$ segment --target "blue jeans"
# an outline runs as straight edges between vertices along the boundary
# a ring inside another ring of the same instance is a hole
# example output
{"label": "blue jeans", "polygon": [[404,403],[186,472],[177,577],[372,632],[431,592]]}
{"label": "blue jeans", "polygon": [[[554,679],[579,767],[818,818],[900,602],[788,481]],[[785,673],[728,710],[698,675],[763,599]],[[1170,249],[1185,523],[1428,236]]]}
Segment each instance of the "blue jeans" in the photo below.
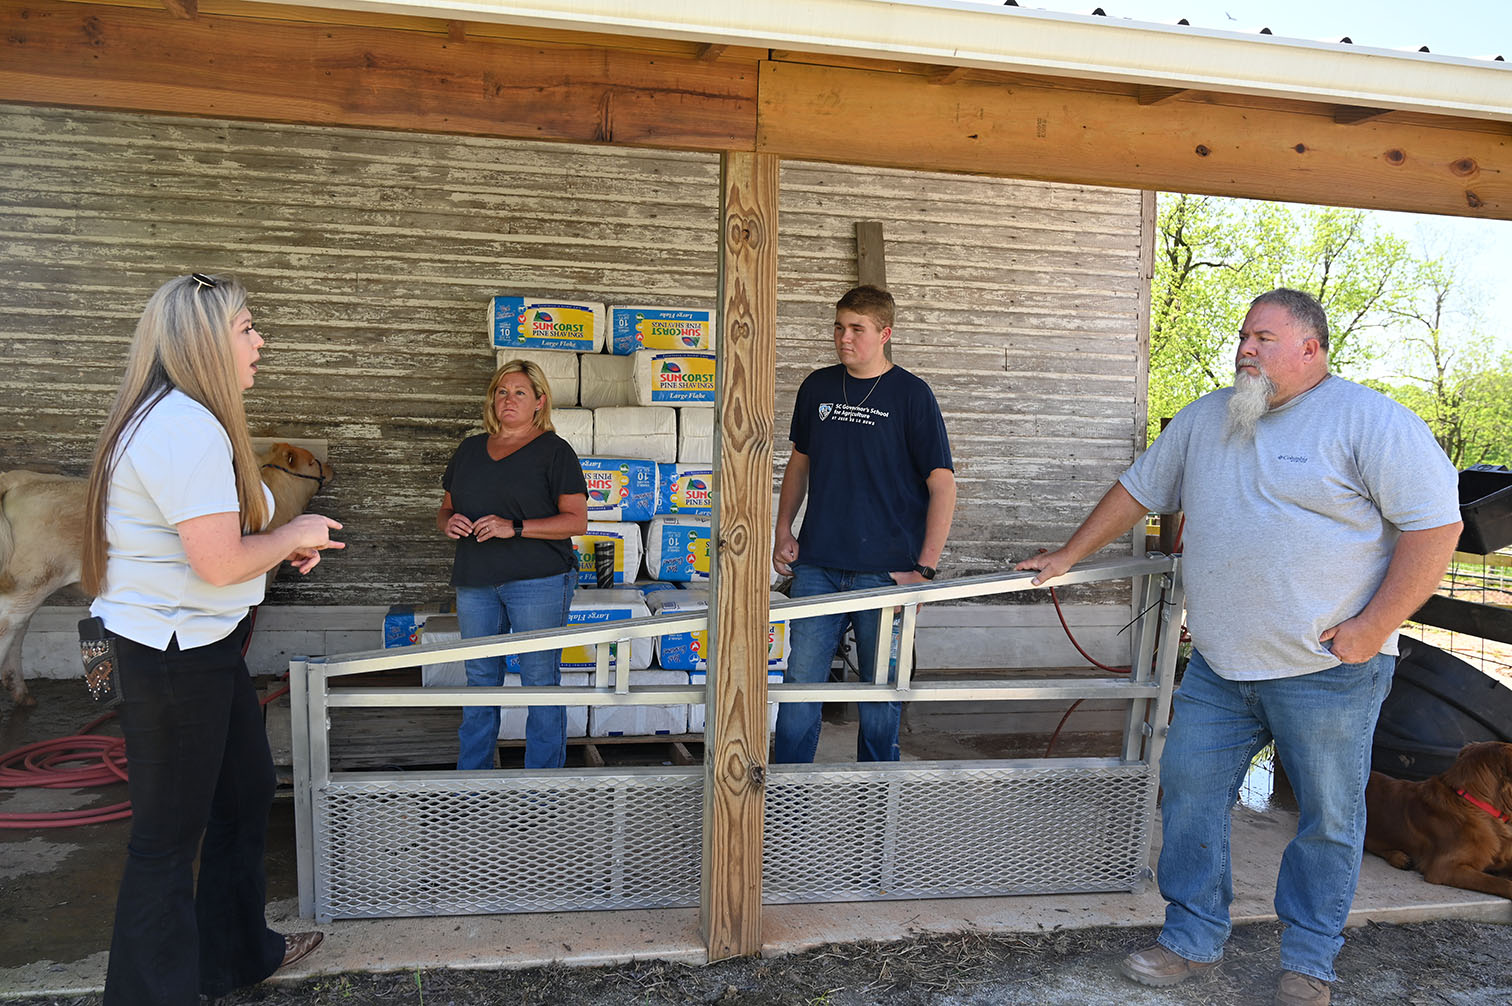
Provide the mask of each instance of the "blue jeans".
{"label": "blue jeans", "polygon": [[[810,684],[825,682],[847,626],[854,626],[860,671],[864,680],[871,680],[875,663],[880,611],[874,610],[802,618],[791,623],[792,643],[784,682]],[[822,703],[782,703],[780,707],[774,737],[773,763],[813,763],[822,724]],[[896,702],[860,702],[857,761],[899,761],[898,739],[902,705]],[[895,585],[889,573],[851,571],[796,563],[790,596],[796,598]],[[895,681],[895,658],[888,677]]]}
{"label": "blue jeans", "polygon": [[1332,982],[1334,958],[1344,943],[1342,933],[1359,877],[1366,818],[1364,795],[1375,723],[1392,678],[1396,658],[1381,654],[1360,664],[1343,664],[1315,673],[1268,681],[1236,682],[1219,678],[1195,650],[1174,699],[1174,715],[1161,761],[1163,842],[1158,865],[1159,888],[1168,905],[1159,944],[1193,961],[1217,961],[1231,929],[1229,907],[1233,897],[1230,849],[1230,814],[1252,757],[1273,738],[1300,807],[1298,832],[1282,855],[1273,904],[1282,924],[1281,967]]}
{"label": "blue jeans", "polygon": [[117,900],[104,997],[110,1006],[194,1006],[202,993],[214,998],[265,979],[282,963],[285,939],[266,925],[264,847],[276,781],[260,705],[240,652],[240,630],[219,641],[182,651],[174,641],[163,651],[117,636],[122,703],[119,714],[126,745],[132,818],[125,866]]}
{"label": "blue jeans", "polygon": [[[464,639],[565,626],[578,576],[576,570],[545,577],[507,582],[491,587],[456,587],[459,631]],[[566,738],[565,707],[531,706],[527,714],[525,768],[560,768],[565,764]],[[458,770],[493,768],[500,724],[499,706],[465,706],[459,733]],[[560,685],[559,649],[519,654],[522,684],[526,686]],[[465,664],[469,686],[501,686],[504,680],[505,660],[502,656],[468,659]]]}

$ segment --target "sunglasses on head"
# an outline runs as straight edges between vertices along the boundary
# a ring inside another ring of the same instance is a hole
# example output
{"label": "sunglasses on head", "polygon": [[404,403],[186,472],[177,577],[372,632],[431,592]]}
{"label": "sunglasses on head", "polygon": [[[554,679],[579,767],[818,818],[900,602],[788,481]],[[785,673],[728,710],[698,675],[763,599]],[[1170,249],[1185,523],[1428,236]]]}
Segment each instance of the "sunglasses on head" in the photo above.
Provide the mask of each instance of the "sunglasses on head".
{"label": "sunglasses on head", "polygon": [[197,284],[197,290],[212,289],[216,288],[218,284],[217,280],[210,276],[196,272],[190,274],[191,280]]}

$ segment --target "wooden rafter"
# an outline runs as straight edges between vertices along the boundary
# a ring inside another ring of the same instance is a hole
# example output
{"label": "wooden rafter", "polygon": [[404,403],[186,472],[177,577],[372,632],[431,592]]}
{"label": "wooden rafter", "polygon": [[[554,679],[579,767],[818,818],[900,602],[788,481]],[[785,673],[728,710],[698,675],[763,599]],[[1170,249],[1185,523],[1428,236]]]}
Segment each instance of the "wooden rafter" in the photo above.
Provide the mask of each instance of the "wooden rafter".
{"label": "wooden rafter", "polygon": [[1138,105],[1152,105],[1169,99],[1186,92],[1189,89],[1174,87],[1165,87],[1150,85],[1138,85],[1136,97]]}
{"label": "wooden rafter", "polygon": [[1344,105],[1334,107],[1332,117],[1334,122],[1345,125],[1362,123],[1372,120],[1389,113],[1391,109]]}
{"label": "wooden rafter", "polygon": [[952,83],[962,78],[969,70],[965,67],[956,66],[952,67],[937,67],[925,76],[932,85],[943,85]]}

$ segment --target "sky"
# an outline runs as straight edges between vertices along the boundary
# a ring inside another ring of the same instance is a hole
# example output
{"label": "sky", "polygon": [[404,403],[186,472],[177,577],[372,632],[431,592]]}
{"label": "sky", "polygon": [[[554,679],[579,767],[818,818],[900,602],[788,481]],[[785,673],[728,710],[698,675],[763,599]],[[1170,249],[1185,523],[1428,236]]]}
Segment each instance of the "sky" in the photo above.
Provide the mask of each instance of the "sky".
{"label": "sky", "polygon": [[[1488,59],[1500,54],[1512,62],[1512,0],[1216,0],[1018,0],[1020,7],[1085,15],[1100,6],[1109,17],[1171,25],[1185,17],[1194,27],[1254,33],[1268,27],[1275,36],[1334,42],[1347,35],[1355,45],[1414,52],[1425,44],[1436,55]],[[1494,221],[1390,212],[1374,212],[1370,215],[1383,227],[1408,240],[1415,252],[1458,258],[1466,297],[1461,324],[1496,339],[1501,352],[1512,352],[1512,221]]]}

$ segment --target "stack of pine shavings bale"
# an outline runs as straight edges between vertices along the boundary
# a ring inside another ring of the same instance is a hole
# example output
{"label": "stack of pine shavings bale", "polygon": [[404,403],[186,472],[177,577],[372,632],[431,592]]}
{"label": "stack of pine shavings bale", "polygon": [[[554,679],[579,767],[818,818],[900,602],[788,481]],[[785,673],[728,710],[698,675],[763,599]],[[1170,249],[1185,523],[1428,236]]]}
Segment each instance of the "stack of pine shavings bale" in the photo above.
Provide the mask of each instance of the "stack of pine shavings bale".
{"label": "stack of pine shavings bale", "polygon": [[[579,558],[580,587],[569,614],[569,624],[595,624],[650,614],[641,591],[676,590],[678,585],[709,580],[713,477],[714,312],[683,307],[615,306],[545,297],[496,296],[488,304],[488,332],[499,365],[520,358],[540,365],[551,388],[553,426],[580,456],[589,494],[587,532],[573,539]],[[589,717],[589,736],[687,733],[688,705],[592,707]],[[652,667],[652,639],[633,642],[628,660],[632,685],[688,684],[689,670]],[[595,646],[566,649],[560,662],[564,675],[590,673],[596,662]],[[614,589],[598,590],[594,551],[602,543],[614,547]],[[640,579],[643,557],[649,577]]]}

